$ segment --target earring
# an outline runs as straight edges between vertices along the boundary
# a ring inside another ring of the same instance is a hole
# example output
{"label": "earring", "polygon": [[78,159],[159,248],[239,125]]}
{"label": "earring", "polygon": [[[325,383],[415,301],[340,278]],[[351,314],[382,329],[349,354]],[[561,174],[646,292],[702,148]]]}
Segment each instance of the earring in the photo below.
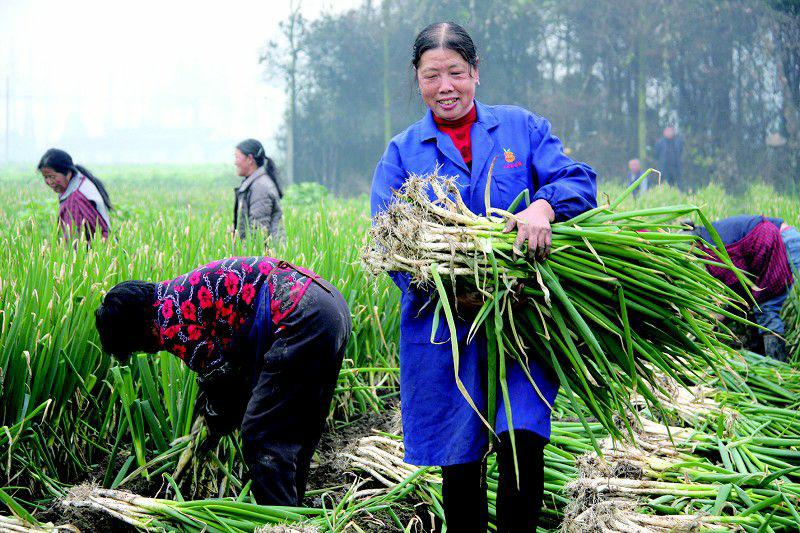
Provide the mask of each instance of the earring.
{"label": "earring", "polygon": [[480,86],[480,80],[477,80],[476,82],[476,86]]}

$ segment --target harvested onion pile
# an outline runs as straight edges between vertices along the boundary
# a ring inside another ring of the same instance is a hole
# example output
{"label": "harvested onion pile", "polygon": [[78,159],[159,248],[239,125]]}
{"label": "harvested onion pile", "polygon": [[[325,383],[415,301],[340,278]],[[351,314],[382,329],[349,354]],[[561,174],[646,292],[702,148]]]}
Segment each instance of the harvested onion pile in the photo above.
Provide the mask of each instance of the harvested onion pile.
{"label": "harvested onion pile", "polygon": [[[459,349],[452,298],[456,287],[480,292],[485,301],[472,323],[467,342],[476,342],[475,335],[482,328],[486,333],[489,357],[489,412],[480,414],[488,426],[493,427],[499,385],[510,427],[512,418],[505,379],[506,363],[511,358],[524,366],[528,357],[543,357],[555,371],[576,412],[582,413],[581,404],[616,438],[632,432],[628,415],[636,412],[630,396],[636,391],[654,412],[660,411],[661,399],[652,391],[664,390],[657,377],[659,372],[673,377],[682,385],[696,384],[700,376],[727,364],[726,360],[738,355],[726,345],[733,335],[716,317],[744,321],[746,302],[705,270],[706,264],[717,264],[699,249],[697,236],[680,233],[671,220],[694,215],[708,228],[713,228],[697,206],[683,205],[618,212],[617,208],[645,176],[631,186],[617,200],[552,226],[552,252],[546,261],[529,260],[513,251],[515,234],[501,231],[523,195],[505,211],[491,208],[487,192],[487,217],[476,215],[466,207],[453,180],[436,175],[410,177],[385,211],[374,218],[369,243],[362,253],[363,263],[374,273],[397,271],[409,273],[413,284],[436,292],[434,331],[442,314],[450,330],[456,382],[469,403],[474,406],[458,376]],[[734,268],[718,236],[714,235],[717,253],[727,267]],[[512,305],[519,281],[527,303],[521,308]],[[580,415],[589,435],[587,419]]]}

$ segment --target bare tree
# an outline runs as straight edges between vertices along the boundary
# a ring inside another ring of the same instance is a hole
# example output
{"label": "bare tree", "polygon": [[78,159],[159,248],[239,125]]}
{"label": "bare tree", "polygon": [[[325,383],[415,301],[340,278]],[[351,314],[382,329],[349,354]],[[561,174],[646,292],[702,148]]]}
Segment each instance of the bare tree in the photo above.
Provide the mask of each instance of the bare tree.
{"label": "bare tree", "polygon": [[267,77],[280,77],[287,85],[289,96],[286,138],[286,181],[287,185],[295,182],[295,134],[297,127],[297,115],[299,59],[302,51],[301,45],[302,37],[305,27],[305,21],[301,13],[301,0],[290,0],[290,13],[288,18],[280,23],[282,35],[282,42],[270,41],[266,46],[258,62],[264,64]]}

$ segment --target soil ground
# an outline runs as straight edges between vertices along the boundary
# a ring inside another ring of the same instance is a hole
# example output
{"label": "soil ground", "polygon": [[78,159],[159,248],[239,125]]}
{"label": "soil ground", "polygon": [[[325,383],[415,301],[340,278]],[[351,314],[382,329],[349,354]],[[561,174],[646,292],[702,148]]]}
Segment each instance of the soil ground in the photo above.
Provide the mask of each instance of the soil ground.
{"label": "soil ground", "polygon": [[[309,478],[308,491],[327,489],[328,506],[331,498],[338,501],[357,478],[363,481],[350,469],[347,461],[342,458],[341,453],[353,449],[362,437],[374,434],[374,430],[395,434],[400,434],[400,426],[399,409],[390,407],[380,413],[368,412],[336,428],[330,430],[323,436],[317,449]],[[431,522],[425,506],[417,498],[408,498],[392,509],[403,525],[407,524],[418,515],[420,523]],[[387,513],[372,518],[359,517],[359,526],[368,532],[400,531]],[[305,498],[304,504],[319,507],[323,503],[319,495],[315,494]],[[366,489],[383,487],[379,482],[368,481],[359,488]],[[420,526],[416,531],[430,531],[431,527]]]}
{"label": "soil ground", "polygon": [[[374,430],[396,434],[400,431],[399,411],[395,408],[390,408],[380,413],[368,412],[346,423],[338,422],[322,436],[312,463],[307,490],[310,494],[304,500],[304,505],[318,507],[323,505],[323,495],[329,508],[332,502],[339,500],[358,478],[341,454],[355,447],[361,437],[374,434]],[[43,522],[50,522],[57,525],[70,524],[76,527],[82,532],[119,532],[126,533],[136,531],[133,527],[107,515],[90,509],[66,508],[57,503],[44,511],[36,513],[36,518]],[[420,522],[428,522],[428,527],[419,526],[415,531],[431,531],[431,520],[425,506],[418,500],[410,498],[392,508],[404,526],[418,516]],[[397,531],[398,529],[388,514],[382,513],[373,517],[359,516],[359,526],[367,532]],[[156,497],[163,487],[160,479],[147,480],[141,477],[120,488],[145,496]],[[86,483],[100,483],[106,466],[99,465],[87,479]],[[361,488],[380,488],[381,484],[368,480]],[[121,466],[125,457],[119,457],[117,461]]]}

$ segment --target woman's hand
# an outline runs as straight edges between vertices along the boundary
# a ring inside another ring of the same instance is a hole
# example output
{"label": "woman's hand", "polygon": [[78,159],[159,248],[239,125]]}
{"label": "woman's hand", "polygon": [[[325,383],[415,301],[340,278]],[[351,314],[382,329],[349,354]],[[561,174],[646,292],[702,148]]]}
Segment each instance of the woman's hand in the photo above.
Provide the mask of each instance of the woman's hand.
{"label": "woman's hand", "polygon": [[554,220],[555,214],[551,205],[545,200],[539,199],[513,218],[509,219],[503,231],[507,234],[517,226],[517,235],[514,245],[514,253],[521,255],[521,245],[527,241],[528,245],[527,258],[532,259],[544,260],[550,253],[552,238],[551,224]]}

